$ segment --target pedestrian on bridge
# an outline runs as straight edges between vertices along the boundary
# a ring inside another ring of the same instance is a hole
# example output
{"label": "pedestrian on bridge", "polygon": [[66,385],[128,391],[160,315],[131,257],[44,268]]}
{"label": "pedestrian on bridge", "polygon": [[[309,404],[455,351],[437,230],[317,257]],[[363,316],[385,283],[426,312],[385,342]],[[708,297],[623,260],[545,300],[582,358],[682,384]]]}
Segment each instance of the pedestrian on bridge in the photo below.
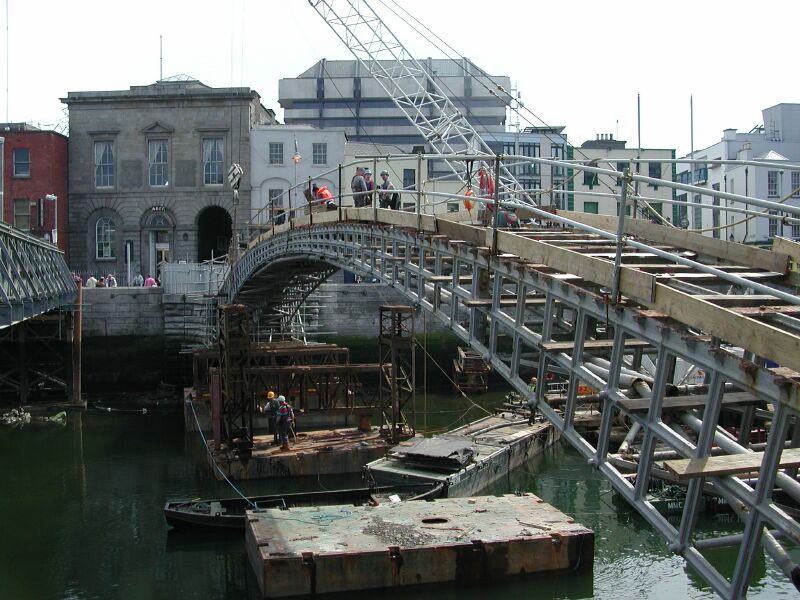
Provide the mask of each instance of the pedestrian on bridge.
{"label": "pedestrian on bridge", "polygon": [[399,203],[399,195],[395,190],[394,184],[390,180],[388,170],[383,170],[380,174],[383,181],[380,185],[379,200],[380,208],[387,208],[397,210]]}
{"label": "pedestrian on bridge", "polygon": [[356,167],[356,173],[351,182],[351,190],[353,194],[354,207],[364,207],[367,203],[368,195],[369,193],[366,181],[364,176],[365,172],[365,168],[358,166],[360,167]]}
{"label": "pedestrian on bridge", "polygon": [[153,278],[148,274],[145,280],[144,281],[144,287],[157,287],[158,285],[155,279]]}
{"label": "pedestrian on bridge", "polygon": [[106,286],[110,288],[114,288],[118,287],[118,283],[116,279],[113,274],[109,274],[106,278]]}
{"label": "pedestrian on bridge", "polygon": [[144,284],[144,279],[140,272],[137,271],[136,275],[133,279],[132,282],[132,286],[137,287],[142,287]]}
{"label": "pedestrian on bridge", "polygon": [[328,187],[324,185],[320,187],[315,183],[312,187],[314,198],[317,201],[328,210],[336,210],[337,206],[333,198],[333,196]]}
{"label": "pedestrian on bridge", "polygon": [[84,287],[89,288],[95,288],[97,285],[97,279],[92,275],[90,275],[88,279],[87,279]]}

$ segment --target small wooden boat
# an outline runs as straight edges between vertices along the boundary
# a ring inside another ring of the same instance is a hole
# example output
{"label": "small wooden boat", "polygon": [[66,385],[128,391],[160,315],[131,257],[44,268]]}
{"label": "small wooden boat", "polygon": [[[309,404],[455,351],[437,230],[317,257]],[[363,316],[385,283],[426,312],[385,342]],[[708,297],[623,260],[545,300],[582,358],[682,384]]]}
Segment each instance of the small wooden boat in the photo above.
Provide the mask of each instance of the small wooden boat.
{"label": "small wooden boat", "polygon": [[271,495],[246,498],[235,498],[200,500],[175,500],[165,502],[164,513],[167,524],[177,529],[194,530],[245,530],[245,514],[247,510],[282,509],[304,506],[352,505],[375,505],[386,503],[413,500],[427,500],[439,497],[444,489],[441,484],[415,484],[357,488],[338,490]]}

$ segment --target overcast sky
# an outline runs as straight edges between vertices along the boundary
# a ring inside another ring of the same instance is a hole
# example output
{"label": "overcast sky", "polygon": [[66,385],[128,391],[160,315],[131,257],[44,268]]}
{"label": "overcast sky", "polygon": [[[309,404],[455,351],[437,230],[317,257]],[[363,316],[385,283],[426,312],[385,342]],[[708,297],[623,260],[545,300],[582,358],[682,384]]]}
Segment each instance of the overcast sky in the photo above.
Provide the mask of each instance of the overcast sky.
{"label": "overcast sky", "polygon": [[[690,146],[690,94],[694,97],[694,146],[699,149],[720,140],[724,127],[747,131],[762,121],[761,109],[782,102],[800,102],[797,68],[800,1],[727,1],[706,0],[574,2],[438,0],[400,0],[403,6],[457,50],[490,73],[510,76],[530,111],[548,125],[565,125],[569,141],[576,146],[600,133],[612,133],[636,146],[636,93],[641,95],[642,147],[676,149],[681,156]],[[321,58],[346,59],[352,56],[306,0],[191,0],[97,1],[3,0],[3,52],[9,27],[9,102],[2,88],[0,120],[27,121],[51,127],[66,120],[60,99],[69,91],[117,90],[155,82],[159,76],[159,35],[163,35],[163,75],[188,74],[212,86],[245,85],[260,92],[264,104],[283,118],[278,101],[278,79],[298,75]],[[415,57],[442,56],[424,37],[402,25],[380,0],[369,1]],[[5,64],[1,64],[3,84],[6,80]],[[527,115],[536,126],[542,123]]]}

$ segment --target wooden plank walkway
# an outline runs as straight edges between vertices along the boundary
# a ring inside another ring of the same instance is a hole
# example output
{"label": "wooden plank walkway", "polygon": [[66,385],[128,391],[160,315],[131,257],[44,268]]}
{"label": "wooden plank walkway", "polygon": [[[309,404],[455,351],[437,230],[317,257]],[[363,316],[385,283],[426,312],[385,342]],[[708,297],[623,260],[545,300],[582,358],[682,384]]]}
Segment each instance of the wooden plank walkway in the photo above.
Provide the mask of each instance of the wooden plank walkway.
{"label": "wooden plank walkway", "polygon": [[[664,410],[670,409],[675,410],[687,410],[704,407],[707,401],[707,395],[689,395],[666,397],[663,399],[662,408]],[[740,405],[753,404],[759,401],[757,397],[747,392],[737,392],[724,394],[722,402],[723,405]],[[650,399],[644,398],[639,398],[621,401],[620,405],[628,411],[633,412],[645,411],[649,409],[650,403]]]}
{"label": "wooden plank walkway", "polygon": [[[697,478],[739,474],[760,470],[764,454],[763,452],[748,453],[700,458],[669,460],[664,462],[665,467],[677,477],[679,481],[685,481]],[[800,448],[784,449],[779,464],[779,468],[787,468],[800,466]]]}

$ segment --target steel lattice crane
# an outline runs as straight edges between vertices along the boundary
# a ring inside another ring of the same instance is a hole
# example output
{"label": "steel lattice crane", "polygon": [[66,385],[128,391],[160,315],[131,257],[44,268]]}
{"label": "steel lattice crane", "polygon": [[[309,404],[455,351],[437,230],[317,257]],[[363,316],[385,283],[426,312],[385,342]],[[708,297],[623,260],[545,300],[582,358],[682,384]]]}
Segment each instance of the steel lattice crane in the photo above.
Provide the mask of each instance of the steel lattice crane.
{"label": "steel lattice crane", "polygon": [[[495,155],[493,151],[420,63],[414,58],[375,12],[366,0],[308,0],[310,4],[349,49],[359,63],[378,83],[407,118],[415,126],[434,153],[444,155],[463,153],[469,155]],[[537,205],[535,197],[526,193],[510,171],[501,165],[497,175],[498,187],[505,197],[513,194],[516,202],[533,206]],[[454,173],[462,179],[467,170],[466,162],[445,161]],[[495,165],[482,164],[491,172],[495,172]]]}

